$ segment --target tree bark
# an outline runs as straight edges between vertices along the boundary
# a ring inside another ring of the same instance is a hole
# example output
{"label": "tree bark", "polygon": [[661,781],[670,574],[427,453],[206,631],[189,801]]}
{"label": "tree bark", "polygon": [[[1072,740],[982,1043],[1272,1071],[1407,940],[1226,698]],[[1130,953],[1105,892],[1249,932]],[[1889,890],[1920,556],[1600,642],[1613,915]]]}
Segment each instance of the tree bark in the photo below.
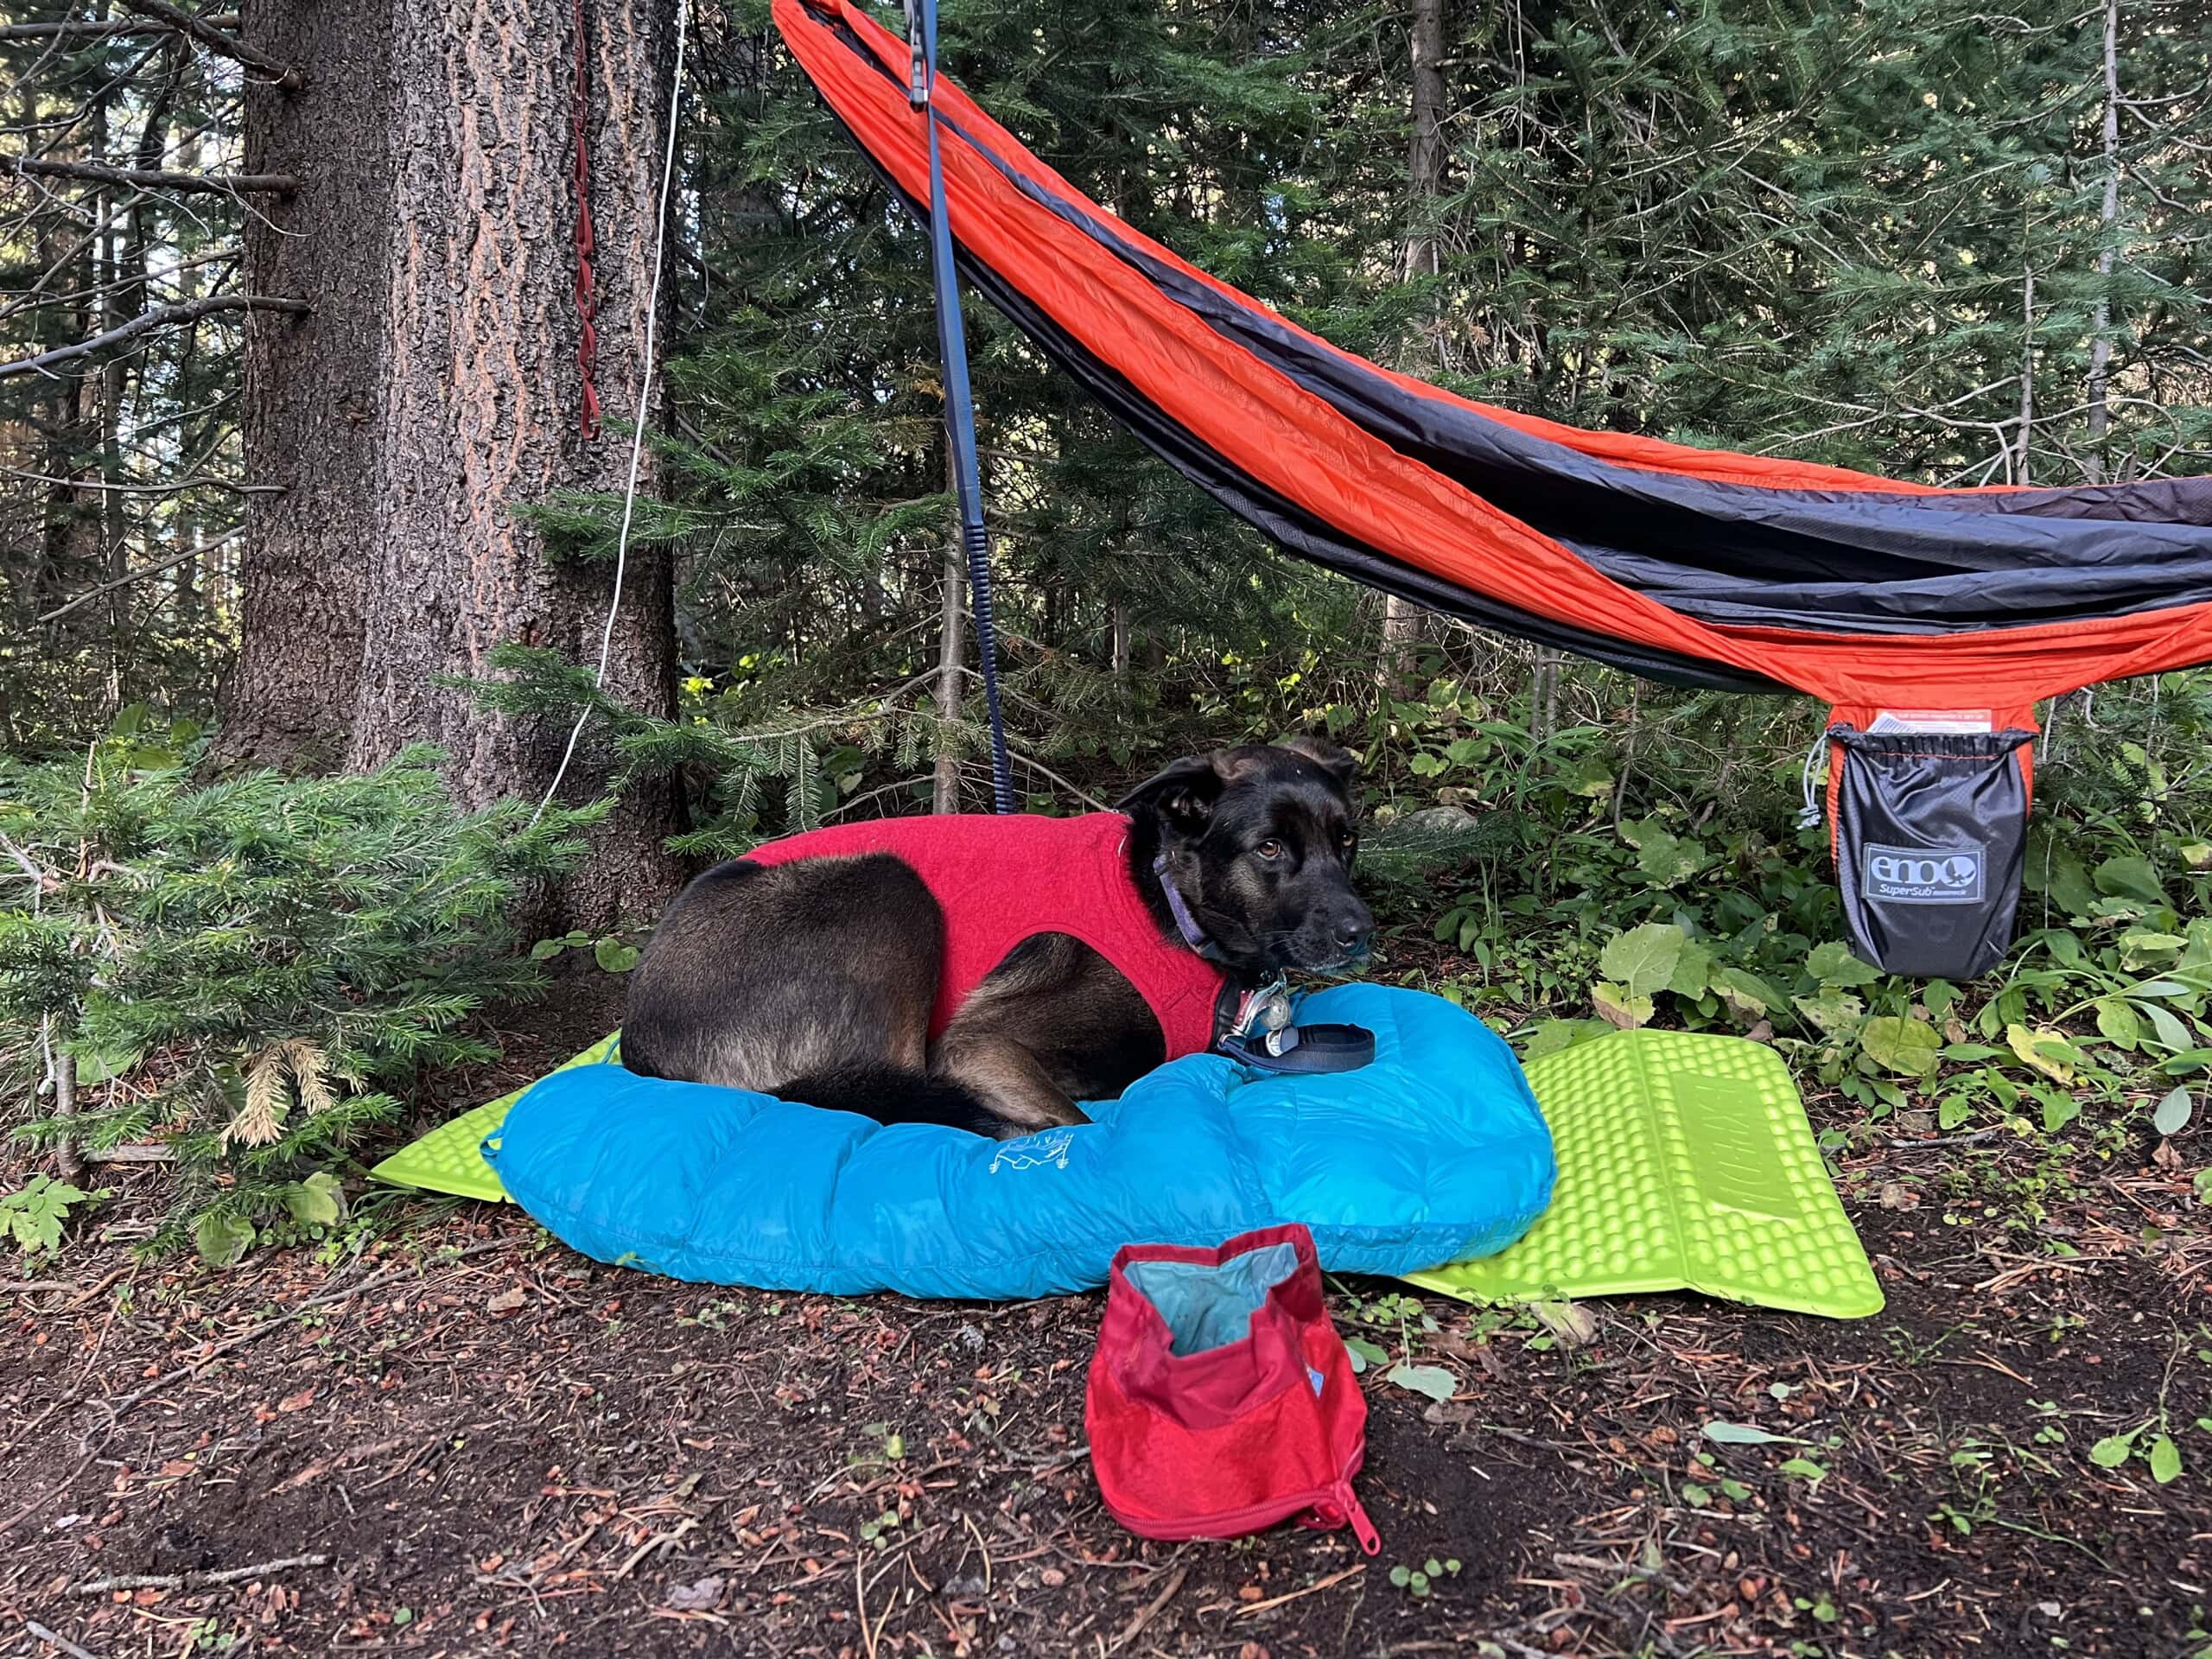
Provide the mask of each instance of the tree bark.
{"label": "tree bark", "polygon": [[[1410,33],[1411,133],[1408,155],[1409,224],[1404,254],[1404,276],[1408,282],[1438,272],[1438,249],[1426,220],[1443,181],[1446,149],[1442,132],[1446,92],[1444,71],[1446,0],[1413,0]],[[1385,598],[1379,688],[1389,696],[1404,696],[1425,628],[1426,613],[1414,601],[1392,594]]]}
{"label": "tree bark", "polygon": [[313,766],[334,764],[346,751],[360,671],[365,569],[383,541],[378,510],[378,452],[389,423],[381,385],[387,354],[385,289],[396,211],[391,131],[404,87],[393,79],[391,0],[255,0],[244,16],[245,39],[274,60],[315,65],[311,91],[295,97],[269,85],[248,85],[244,141],[248,171],[277,168],[302,178],[298,194],[267,200],[244,224],[248,290],[308,299],[313,315],[249,317],[245,361],[244,461],[252,482],[285,486],[285,494],[250,496],[240,569],[242,645],[220,694],[219,758],[232,764]]}
{"label": "tree bark", "polygon": [[[577,42],[567,0],[396,0],[391,83],[405,92],[394,118],[394,237],[383,288],[386,397],[375,479],[381,533],[365,550],[370,580],[348,766],[372,767],[412,741],[439,744],[464,804],[542,794],[551,781],[567,736],[567,721],[492,715],[438,677],[489,677],[493,647],[512,639],[595,663],[613,574],[609,565],[556,565],[515,511],[559,490],[619,491],[627,469],[628,442],[583,438],[575,283],[572,99]],[[654,224],[674,39],[673,0],[637,0],[588,8],[592,208],[596,231],[598,382],[611,413],[651,423],[656,412],[631,407],[643,361]],[[681,874],[661,843],[676,824],[673,782],[634,794],[594,834],[591,857],[563,896],[566,920],[591,928],[654,910]],[[671,562],[665,549],[632,544],[603,690],[609,699],[660,715],[676,706]],[[589,801],[608,787],[613,755],[594,731],[580,745],[562,792],[567,801]],[[657,488],[649,452],[639,492]]]}

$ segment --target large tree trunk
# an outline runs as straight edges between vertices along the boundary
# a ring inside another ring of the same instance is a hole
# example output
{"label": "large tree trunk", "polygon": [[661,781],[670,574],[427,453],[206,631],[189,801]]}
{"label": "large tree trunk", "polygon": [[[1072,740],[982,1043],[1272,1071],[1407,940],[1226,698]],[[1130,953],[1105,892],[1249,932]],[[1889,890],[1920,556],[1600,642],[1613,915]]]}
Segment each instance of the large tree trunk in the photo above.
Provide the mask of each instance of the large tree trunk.
{"label": "large tree trunk", "polygon": [[346,752],[359,671],[366,569],[383,540],[378,510],[378,453],[389,423],[381,386],[387,343],[385,287],[395,218],[391,130],[397,104],[420,91],[393,79],[391,0],[245,0],[242,35],[247,44],[310,74],[306,89],[292,95],[249,77],[244,137],[246,171],[291,173],[303,181],[295,196],[257,198],[245,223],[248,289],[257,294],[304,296],[315,307],[312,316],[255,315],[248,319],[245,365],[244,461],[248,479],[286,493],[250,496],[241,572],[241,651],[221,695],[221,752],[231,762],[310,766],[333,764]]}
{"label": "large tree trunk", "polygon": [[[447,751],[456,790],[468,804],[542,794],[551,781],[567,736],[567,721],[492,715],[438,676],[489,677],[492,648],[511,639],[595,663],[610,591],[611,567],[555,565],[516,511],[561,489],[619,490],[627,467],[626,438],[583,439],[573,240],[573,12],[567,0],[397,0],[392,84],[406,91],[396,118],[396,235],[385,286],[387,395],[377,488],[384,524],[369,556],[369,590],[349,766],[375,766],[410,741],[434,741]],[[651,421],[632,405],[643,359],[654,222],[674,39],[672,0],[599,0],[587,10],[600,389],[611,412]],[[627,801],[594,836],[591,861],[567,891],[567,919],[591,927],[656,908],[679,874],[661,846],[675,812],[672,785]],[[672,714],[675,681],[670,560],[665,550],[632,545],[604,692],[635,709]],[[593,799],[608,783],[610,753],[587,734],[561,792],[572,802]],[[649,463],[639,490],[656,487]]]}

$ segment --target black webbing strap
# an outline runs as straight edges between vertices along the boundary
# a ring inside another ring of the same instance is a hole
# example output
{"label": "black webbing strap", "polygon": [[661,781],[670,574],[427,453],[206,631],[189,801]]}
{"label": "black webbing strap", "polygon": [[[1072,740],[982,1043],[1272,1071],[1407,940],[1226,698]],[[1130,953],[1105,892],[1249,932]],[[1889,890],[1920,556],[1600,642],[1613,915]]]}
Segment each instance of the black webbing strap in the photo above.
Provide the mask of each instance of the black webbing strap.
{"label": "black webbing strap", "polygon": [[936,0],[906,0],[908,31],[912,54],[909,101],[927,118],[930,181],[929,213],[936,311],[944,386],[946,422],[990,738],[994,803],[1000,814],[1015,810],[996,667],[988,539],[983,515],[967,355],[940,156],[938,123],[929,99],[936,70],[937,29]]}

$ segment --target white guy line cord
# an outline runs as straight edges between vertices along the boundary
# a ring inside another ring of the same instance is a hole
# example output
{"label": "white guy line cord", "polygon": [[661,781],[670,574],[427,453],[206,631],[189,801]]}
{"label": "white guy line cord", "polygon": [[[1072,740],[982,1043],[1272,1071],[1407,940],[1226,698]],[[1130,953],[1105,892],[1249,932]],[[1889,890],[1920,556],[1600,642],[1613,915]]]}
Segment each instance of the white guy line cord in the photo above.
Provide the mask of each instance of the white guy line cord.
{"label": "white guy line cord", "polygon": [[[677,0],[673,74],[656,219],[643,351],[613,586],[594,677],[594,693],[603,686],[611,652],[611,644],[622,595],[654,370],[656,334],[677,135],[688,26],[689,0]],[[556,798],[592,710],[588,704],[578,715],[551,783],[529,822],[534,826]]]}

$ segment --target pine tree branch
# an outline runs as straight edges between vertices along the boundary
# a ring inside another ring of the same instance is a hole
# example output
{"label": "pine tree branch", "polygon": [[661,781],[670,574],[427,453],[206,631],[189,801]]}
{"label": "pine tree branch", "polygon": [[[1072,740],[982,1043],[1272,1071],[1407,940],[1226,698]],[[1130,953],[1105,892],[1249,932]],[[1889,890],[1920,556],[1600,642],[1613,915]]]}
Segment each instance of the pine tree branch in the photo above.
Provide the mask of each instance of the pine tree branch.
{"label": "pine tree branch", "polygon": [[279,174],[239,175],[204,175],[163,169],[143,169],[20,156],[0,157],[0,166],[23,175],[60,178],[180,192],[233,194],[259,193],[289,195],[297,191],[300,181],[293,175]]}
{"label": "pine tree branch", "polygon": [[153,329],[185,324],[217,313],[236,310],[263,310],[303,315],[311,314],[313,307],[302,299],[241,295],[222,295],[158,307],[101,334],[12,363],[0,365],[0,379],[29,372],[42,372],[55,365],[89,355]]}
{"label": "pine tree branch", "polygon": [[[0,27],[0,44],[64,37],[95,41],[168,32],[153,25],[85,19],[67,19],[59,21],[24,23]],[[198,22],[219,29],[240,28],[243,20],[237,12],[203,16]]]}
{"label": "pine tree branch", "polygon": [[95,1165],[111,1164],[152,1164],[176,1161],[177,1154],[175,1148],[168,1146],[134,1144],[121,1146],[105,1150],[81,1150],[79,1156],[85,1163]]}
{"label": "pine tree branch", "polygon": [[120,0],[126,10],[175,28],[210,50],[264,73],[284,91],[296,92],[303,89],[306,81],[299,70],[276,61],[203,19],[162,0]]}
{"label": "pine tree branch", "polygon": [[171,558],[138,569],[96,587],[36,619],[38,625],[50,624],[103,594],[150,575],[160,574],[192,559],[221,548],[244,532],[235,528],[213,541],[182,550]]}

